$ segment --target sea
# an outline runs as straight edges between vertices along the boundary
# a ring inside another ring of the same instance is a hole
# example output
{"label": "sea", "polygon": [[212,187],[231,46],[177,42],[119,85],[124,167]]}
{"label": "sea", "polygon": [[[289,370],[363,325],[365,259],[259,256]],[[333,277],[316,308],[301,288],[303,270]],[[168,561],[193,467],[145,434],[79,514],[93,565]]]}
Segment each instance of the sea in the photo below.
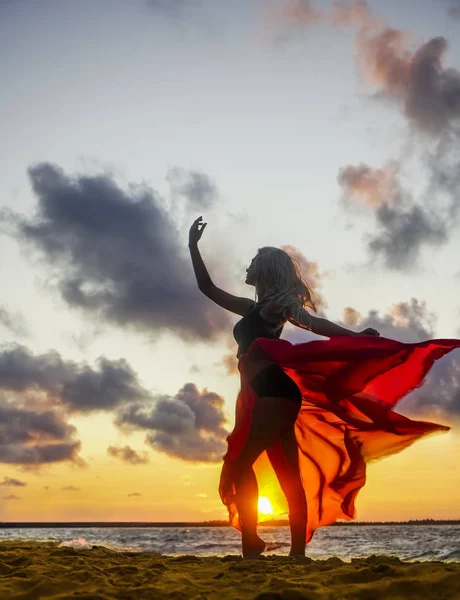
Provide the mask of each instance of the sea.
{"label": "sea", "polygon": [[[77,548],[90,548],[94,546],[102,546],[118,551],[144,551],[169,555],[223,556],[240,554],[240,533],[229,527],[112,527],[86,527],[81,529],[73,528],[34,528],[0,529],[0,541],[9,539],[51,541],[59,542],[63,546],[71,546]],[[372,525],[324,527],[316,531],[312,540],[307,547],[307,555],[313,559],[324,559],[336,556],[347,562],[354,558],[361,558],[377,555],[395,556],[405,561],[431,561],[460,562],[460,525]],[[289,527],[276,527],[267,526],[259,528],[259,534],[267,543],[266,555],[287,555],[289,551]]]}

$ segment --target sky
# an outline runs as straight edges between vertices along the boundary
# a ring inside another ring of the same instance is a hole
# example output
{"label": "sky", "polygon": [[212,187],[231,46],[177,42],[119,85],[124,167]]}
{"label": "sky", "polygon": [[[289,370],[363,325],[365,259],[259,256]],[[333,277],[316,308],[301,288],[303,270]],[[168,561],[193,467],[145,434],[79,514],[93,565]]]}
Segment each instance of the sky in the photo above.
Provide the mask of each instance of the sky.
{"label": "sky", "polygon": [[[232,293],[254,298],[254,289],[244,285],[245,270],[259,247],[281,246],[297,257],[316,297],[319,314],[355,330],[376,326],[383,336],[407,342],[460,336],[459,196],[460,170],[460,6],[459,0],[370,1],[246,0],[0,0],[0,280],[0,521],[202,521],[227,517],[216,490],[228,433],[232,428],[239,384],[232,328],[239,318],[219,308],[197,290],[187,246],[189,226],[198,215],[208,223],[199,247],[215,284]],[[451,425],[451,432],[423,439],[402,453],[369,465],[367,483],[357,500],[358,520],[460,519],[460,353],[456,350],[436,363],[423,385],[402,401],[398,409],[406,415]],[[316,337],[287,324],[282,336],[295,343]]]}

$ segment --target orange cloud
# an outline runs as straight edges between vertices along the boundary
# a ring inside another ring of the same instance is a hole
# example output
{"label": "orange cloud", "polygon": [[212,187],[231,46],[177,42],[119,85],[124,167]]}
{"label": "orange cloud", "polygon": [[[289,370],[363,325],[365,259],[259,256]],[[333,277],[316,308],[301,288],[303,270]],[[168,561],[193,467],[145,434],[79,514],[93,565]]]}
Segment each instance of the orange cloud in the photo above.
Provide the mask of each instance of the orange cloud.
{"label": "orange cloud", "polygon": [[400,199],[401,191],[397,177],[399,169],[399,163],[396,161],[392,161],[382,168],[374,168],[366,164],[362,164],[357,166],[349,165],[341,169],[338,176],[338,181],[347,195],[359,201],[363,201],[368,206],[376,208],[384,204],[394,204]]}

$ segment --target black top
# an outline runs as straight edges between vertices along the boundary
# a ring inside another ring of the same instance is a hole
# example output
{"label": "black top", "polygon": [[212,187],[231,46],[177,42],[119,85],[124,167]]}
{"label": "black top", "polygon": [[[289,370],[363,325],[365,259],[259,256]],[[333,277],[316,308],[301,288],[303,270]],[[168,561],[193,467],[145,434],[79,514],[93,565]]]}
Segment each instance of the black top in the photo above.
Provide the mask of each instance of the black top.
{"label": "black top", "polygon": [[237,358],[247,351],[254,340],[261,337],[265,338],[278,339],[280,336],[284,326],[282,323],[276,324],[269,322],[261,317],[260,312],[263,304],[255,304],[235,326],[233,330],[233,334],[235,339],[238,344],[238,349]]}

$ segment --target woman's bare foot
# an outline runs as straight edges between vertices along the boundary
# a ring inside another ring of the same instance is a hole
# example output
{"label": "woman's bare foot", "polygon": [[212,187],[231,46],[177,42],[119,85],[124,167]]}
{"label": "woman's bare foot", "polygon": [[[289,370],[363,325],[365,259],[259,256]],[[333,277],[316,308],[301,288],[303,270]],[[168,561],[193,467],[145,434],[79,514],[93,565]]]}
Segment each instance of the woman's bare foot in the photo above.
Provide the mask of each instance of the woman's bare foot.
{"label": "woman's bare foot", "polygon": [[250,535],[242,535],[242,540],[243,558],[258,558],[262,554],[265,549],[266,543],[258,536]]}

